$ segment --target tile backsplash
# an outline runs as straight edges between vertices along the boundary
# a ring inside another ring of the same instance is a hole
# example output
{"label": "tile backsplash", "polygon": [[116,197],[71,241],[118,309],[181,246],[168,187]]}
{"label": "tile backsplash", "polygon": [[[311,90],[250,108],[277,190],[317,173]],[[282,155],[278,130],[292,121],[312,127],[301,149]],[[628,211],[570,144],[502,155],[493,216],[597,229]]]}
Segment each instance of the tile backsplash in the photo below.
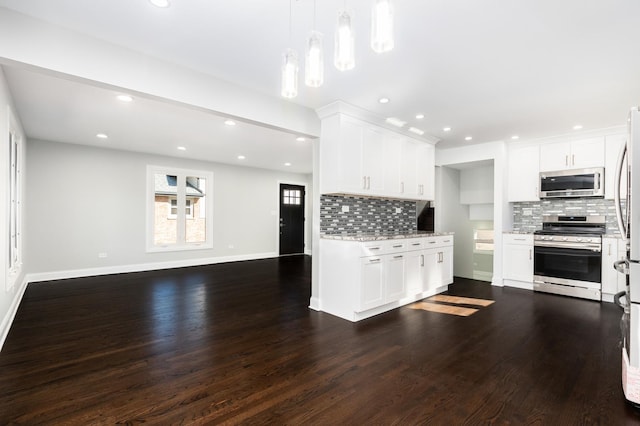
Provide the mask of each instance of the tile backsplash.
{"label": "tile backsplash", "polygon": [[321,195],[320,202],[320,233],[328,235],[400,234],[417,232],[416,210],[416,201],[380,199],[353,196],[331,195]]}
{"label": "tile backsplash", "polygon": [[606,221],[607,233],[612,234],[618,233],[618,228],[615,213],[615,206],[613,200],[607,200],[599,198],[577,198],[573,199],[560,199],[544,200],[533,202],[523,202],[513,203],[513,231],[520,231],[531,232],[541,228],[543,215],[601,215],[606,216]]}

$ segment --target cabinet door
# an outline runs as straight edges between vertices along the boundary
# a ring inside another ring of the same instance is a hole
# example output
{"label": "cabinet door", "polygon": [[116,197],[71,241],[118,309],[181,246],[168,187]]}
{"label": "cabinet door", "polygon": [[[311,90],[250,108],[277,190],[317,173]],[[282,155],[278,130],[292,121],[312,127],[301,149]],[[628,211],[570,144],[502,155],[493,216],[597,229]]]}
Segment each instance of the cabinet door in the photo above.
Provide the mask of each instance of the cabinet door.
{"label": "cabinet door", "polygon": [[603,167],[605,166],[605,161],[604,157],[605,153],[604,148],[604,137],[596,137],[594,138],[582,139],[571,142],[570,168],[580,168]]}
{"label": "cabinet door", "polygon": [[422,251],[413,251],[405,253],[405,278],[407,290],[407,295],[413,296],[423,291],[423,273],[422,273],[424,262]]}
{"label": "cabinet door", "polygon": [[385,275],[384,283],[385,295],[385,302],[387,303],[399,300],[406,296],[405,267],[405,258],[404,254],[399,254],[397,255],[390,255],[384,265]]}
{"label": "cabinet door", "polygon": [[442,278],[441,273],[439,261],[439,249],[430,249],[423,252],[424,257],[423,278],[423,290],[426,291],[433,289],[439,286]]}
{"label": "cabinet door", "polygon": [[545,144],[540,146],[540,172],[563,170],[570,168],[570,158],[571,144],[568,142],[558,142]]}
{"label": "cabinet door", "polygon": [[435,196],[435,150],[433,146],[428,144],[422,144],[418,146],[416,156],[417,161],[416,165],[417,171],[418,198],[424,200],[434,200]]}
{"label": "cabinet door", "polygon": [[362,165],[364,173],[367,179],[367,190],[374,195],[384,195],[385,167],[385,141],[382,133],[377,130],[369,128],[363,128],[362,159]]}
{"label": "cabinet door", "polygon": [[389,135],[385,135],[385,162],[384,166],[385,174],[385,180],[384,187],[385,193],[392,197],[401,197],[401,176],[402,172],[401,161],[401,154],[400,145],[402,140],[401,138]]}
{"label": "cabinet door", "polygon": [[359,311],[364,311],[384,304],[384,292],[383,285],[384,281],[383,270],[383,261],[382,257],[370,257],[366,258],[361,258],[361,274]]}
{"label": "cabinet door", "polygon": [[400,145],[401,149],[401,188],[400,190],[403,197],[416,198],[418,194],[417,167],[417,162],[418,144],[414,142],[405,139],[401,141]]}
{"label": "cabinet door", "polygon": [[503,252],[503,278],[513,280],[527,282],[533,282],[533,245],[521,244],[505,244]]}
{"label": "cabinet door", "polygon": [[527,146],[523,147],[514,148],[509,151],[508,164],[508,202],[531,201],[539,201],[539,170],[540,148],[537,146]]}
{"label": "cabinet door", "polygon": [[440,281],[439,286],[446,285],[453,283],[453,247],[442,247],[439,253],[440,253]]}
{"label": "cabinet door", "polygon": [[348,121],[344,121],[341,126],[340,133],[340,145],[339,149],[340,161],[340,180],[339,184],[344,191],[354,191],[360,193],[366,192],[366,177],[363,168],[363,160],[362,156],[363,146],[363,130],[362,126]]}
{"label": "cabinet door", "polygon": [[618,241],[614,238],[602,238],[602,293],[615,294],[618,290],[618,277],[619,273],[613,268],[613,263],[618,260]]}

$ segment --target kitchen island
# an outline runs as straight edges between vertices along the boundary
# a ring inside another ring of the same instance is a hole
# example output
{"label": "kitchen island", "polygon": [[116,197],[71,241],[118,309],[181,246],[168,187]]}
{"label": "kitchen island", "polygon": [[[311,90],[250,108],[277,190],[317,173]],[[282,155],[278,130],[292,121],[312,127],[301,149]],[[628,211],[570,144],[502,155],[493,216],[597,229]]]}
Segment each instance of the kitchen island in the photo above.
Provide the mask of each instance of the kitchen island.
{"label": "kitchen island", "polygon": [[447,290],[449,284],[453,283],[453,233],[417,233],[408,234],[323,235],[320,240],[320,310],[350,321],[358,321],[382,313]]}

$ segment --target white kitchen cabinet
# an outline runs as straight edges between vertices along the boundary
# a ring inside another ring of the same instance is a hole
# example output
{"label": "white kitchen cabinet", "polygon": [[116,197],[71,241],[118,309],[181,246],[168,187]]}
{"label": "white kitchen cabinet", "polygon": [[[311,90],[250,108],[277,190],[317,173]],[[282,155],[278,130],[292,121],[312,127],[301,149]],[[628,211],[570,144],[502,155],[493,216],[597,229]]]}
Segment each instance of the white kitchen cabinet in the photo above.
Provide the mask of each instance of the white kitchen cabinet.
{"label": "white kitchen cabinet", "polygon": [[[512,285],[518,287],[532,285],[533,281],[533,264],[534,260],[533,245],[533,234],[505,234],[503,237],[503,278],[505,281],[505,285]],[[518,282],[513,283],[509,281]]]}
{"label": "white kitchen cabinet", "polygon": [[614,262],[624,259],[626,254],[623,240],[619,238],[605,237],[602,240],[602,288],[603,300],[611,301],[616,292],[625,290],[626,282],[626,276],[613,268]]}
{"label": "white kitchen cabinet", "polygon": [[535,201],[539,201],[539,193],[540,149],[538,145],[531,146],[513,147],[509,150],[508,159],[508,202]]}
{"label": "white kitchen cabinet", "polygon": [[323,119],[321,132],[323,136],[320,145],[320,191],[324,194],[334,193],[396,198],[434,200],[434,147],[427,143],[413,139],[343,114],[336,114]]}
{"label": "white kitchen cabinet", "polygon": [[360,296],[357,311],[363,311],[383,305],[385,297],[383,285],[384,280],[383,271],[383,256],[370,257],[362,258],[360,263],[362,278],[360,282],[361,287],[359,292]]}
{"label": "white kitchen cabinet", "polygon": [[[627,135],[625,134],[606,136],[605,141],[605,199],[614,199],[615,195],[615,180],[617,179],[616,172],[617,163],[620,152],[626,142]],[[627,177],[626,173],[623,173],[621,183],[621,197],[626,197],[627,191]],[[623,167],[626,168],[626,159]]]}
{"label": "white kitchen cabinet", "polygon": [[434,294],[445,289],[447,285],[453,282],[453,236],[445,236],[423,237],[364,242],[324,239],[320,239],[320,306],[321,310],[352,321],[360,320]]}
{"label": "white kitchen cabinet", "polygon": [[570,141],[548,143],[540,145],[540,172],[585,168],[600,167],[605,167],[604,155],[605,151],[604,146],[605,146],[604,137],[595,137]]}

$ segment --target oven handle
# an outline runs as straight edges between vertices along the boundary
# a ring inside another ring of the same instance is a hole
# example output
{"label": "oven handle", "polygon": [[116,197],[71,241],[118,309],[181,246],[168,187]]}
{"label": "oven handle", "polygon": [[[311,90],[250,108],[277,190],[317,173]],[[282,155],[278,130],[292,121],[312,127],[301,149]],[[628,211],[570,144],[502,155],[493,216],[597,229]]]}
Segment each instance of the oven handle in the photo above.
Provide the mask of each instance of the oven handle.
{"label": "oven handle", "polygon": [[569,243],[571,242],[562,243],[549,241],[534,241],[534,247],[545,247],[563,249],[573,249],[589,251],[596,252],[601,252],[601,245],[599,244]]}

